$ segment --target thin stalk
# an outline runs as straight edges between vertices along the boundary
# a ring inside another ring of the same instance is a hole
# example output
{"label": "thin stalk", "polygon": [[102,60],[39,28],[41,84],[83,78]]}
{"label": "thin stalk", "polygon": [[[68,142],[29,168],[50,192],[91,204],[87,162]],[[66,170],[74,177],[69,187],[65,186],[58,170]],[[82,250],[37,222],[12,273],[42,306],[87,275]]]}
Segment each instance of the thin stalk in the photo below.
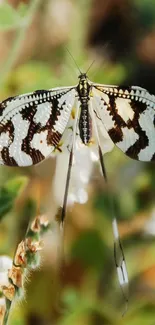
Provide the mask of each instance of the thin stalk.
{"label": "thin stalk", "polygon": [[45,215],[37,216],[32,222],[29,226],[25,236],[25,239],[20,242],[17,247],[13,261],[12,268],[8,272],[8,285],[4,286],[4,285],[1,286],[1,290],[4,298],[5,298],[5,309],[4,320],[0,321],[0,325],[7,325],[8,323],[10,313],[12,306],[18,299],[24,297],[24,285],[25,279],[29,270],[37,268],[40,264],[40,251],[43,247],[42,237],[45,232],[47,232],[50,227],[50,225]]}

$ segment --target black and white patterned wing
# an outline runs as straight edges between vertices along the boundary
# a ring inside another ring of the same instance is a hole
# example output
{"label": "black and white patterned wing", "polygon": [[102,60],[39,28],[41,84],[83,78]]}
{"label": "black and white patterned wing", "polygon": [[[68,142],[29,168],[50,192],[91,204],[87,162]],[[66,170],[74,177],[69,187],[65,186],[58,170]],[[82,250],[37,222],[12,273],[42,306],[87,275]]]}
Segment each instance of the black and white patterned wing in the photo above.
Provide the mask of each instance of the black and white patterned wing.
{"label": "black and white patterned wing", "polygon": [[101,85],[93,84],[92,89],[92,96],[91,98],[96,116],[100,119],[112,140],[125,154],[134,159],[142,161],[148,161],[155,160],[155,96],[151,95],[148,91],[140,87],[133,86],[131,87],[124,87]]}
{"label": "black and white patterned wing", "polygon": [[56,148],[63,134],[70,117],[71,111],[74,104],[76,91],[75,87],[66,87],[62,88],[57,88],[49,90],[39,90],[32,93],[6,99],[0,103],[0,164],[12,166],[29,166],[38,163],[50,155],[52,151]]}

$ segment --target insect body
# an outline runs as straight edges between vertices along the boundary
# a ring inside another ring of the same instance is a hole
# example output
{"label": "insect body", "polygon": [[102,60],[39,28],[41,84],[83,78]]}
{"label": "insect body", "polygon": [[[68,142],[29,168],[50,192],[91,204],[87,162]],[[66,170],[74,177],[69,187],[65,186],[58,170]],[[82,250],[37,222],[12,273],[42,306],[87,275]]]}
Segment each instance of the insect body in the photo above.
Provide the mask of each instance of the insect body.
{"label": "insect body", "polygon": [[[54,88],[49,90],[38,90],[31,93],[9,98],[0,103],[0,164],[12,166],[28,166],[39,163],[51,154],[59,145],[61,138],[67,131],[71,119],[73,127],[80,136],[82,143],[88,145],[91,141],[94,130],[93,125],[105,128],[111,139],[125,154],[134,159],[145,161],[155,160],[155,97],[146,90],[137,86],[127,87],[111,86],[92,83],[84,72],[79,75],[79,81],[78,85],[71,87]],[[73,107],[77,115],[77,119],[74,120],[73,113]]]}
{"label": "insect body", "polygon": [[[74,145],[77,135],[85,146],[91,145],[93,136],[98,147],[98,152],[102,173],[107,183],[107,176],[105,170],[100,141],[100,130],[104,128],[115,145],[122,150],[125,154],[134,159],[144,161],[151,161],[155,160],[155,96],[150,94],[147,90],[136,86],[125,87],[97,84],[90,81],[85,73],[80,73],[78,85],[69,87],[55,88],[48,90],[38,90],[31,93],[9,98],[0,103],[0,164],[12,166],[28,166],[36,164],[48,157],[53,151],[57,150],[61,151],[60,147],[62,142],[64,147],[69,148],[69,161],[65,187],[64,197],[61,212],[61,221],[63,225],[66,212],[68,190],[73,162],[74,150]],[[113,217],[113,229],[115,241],[114,245],[115,261],[118,273],[119,282],[121,286],[124,298],[128,302],[128,292],[126,295],[126,287],[128,287],[128,279],[124,255],[120,239],[113,207],[112,205],[111,209]],[[70,131],[71,139],[66,136]]]}
{"label": "insect body", "polygon": [[79,121],[79,127],[80,137],[82,141],[84,144],[88,144],[92,136],[92,126],[90,114],[89,109],[90,93],[90,89],[91,87],[87,79],[87,78],[86,74],[81,74],[80,76],[80,80],[79,84],[77,88],[78,93],[81,104],[80,105],[81,111]]}

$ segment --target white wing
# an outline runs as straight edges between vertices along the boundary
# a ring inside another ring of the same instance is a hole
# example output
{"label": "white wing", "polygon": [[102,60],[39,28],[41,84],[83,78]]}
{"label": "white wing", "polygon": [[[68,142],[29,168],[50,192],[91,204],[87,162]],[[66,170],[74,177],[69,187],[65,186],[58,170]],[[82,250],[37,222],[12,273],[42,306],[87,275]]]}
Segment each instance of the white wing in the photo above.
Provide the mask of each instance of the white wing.
{"label": "white wing", "polygon": [[0,164],[3,164],[11,166],[29,166],[33,164],[37,164],[51,154],[51,153],[58,145],[69,120],[72,108],[74,104],[76,92],[76,87],[64,87],[62,88],[57,88],[49,90],[39,90],[32,93],[10,98],[0,103]]}
{"label": "white wing", "polygon": [[92,91],[92,99],[94,111],[103,124],[112,140],[125,154],[134,159],[145,161],[155,160],[155,96],[150,95],[148,91],[142,88],[134,86],[130,87],[126,87],[110,86],[93,84]]}

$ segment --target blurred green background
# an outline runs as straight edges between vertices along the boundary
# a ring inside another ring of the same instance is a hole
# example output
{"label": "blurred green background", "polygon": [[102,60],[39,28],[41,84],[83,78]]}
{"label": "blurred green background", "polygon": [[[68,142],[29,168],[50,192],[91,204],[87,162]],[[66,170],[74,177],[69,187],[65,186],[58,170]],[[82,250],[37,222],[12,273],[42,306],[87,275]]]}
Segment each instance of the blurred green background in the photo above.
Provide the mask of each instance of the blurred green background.
{"label": "blurred green background", "polygon": [[[115,147],[114,150],[104,156],[108,174],[110,190],[116,193],[117,216],[127,264],[130,284],[130,294],[128,311],[124,317],[121,316],[124,309],[124,303],[117,279],[113,256],[113,240],[110,213],[107,204],[107,196],[105,182],[100,176],[100,168],[96,162],[88,188],[89,200],[85,205],[76,204],[68,210],[65,225],[64,247],[65,261],[61,262],[59,254],[59,232],[54,225],[45,237],[40,268],[30,273],[25,285],[25,298],[15,306],[10,318],[10,325],[51,325],[55,324],[64,325],[102,325],[118,324],[133,325],[155,325],[155,245],[154,241],[155,229],[155,167],[153,163],[143,163],[131,160]],[[77,69],[66,48],[70,51],[82,71],[86,71],[93,60],[96,60],[89,72],[89,79],[95,82],[109,84],[137,85],[145,88],[155,95],[155,4],[154,0],[37,0],[9,0],[0,2],[0,99],[35,90],[77,84]],[[38,213],[45,213],[52,223],[57,206],[52,185],[53,176],[55,171],[55,159],[50,158],[40,165],[29,168],[12,168],[0,166],[0,253],[13,257],[17,245],[24,236],[30,219]]]}

